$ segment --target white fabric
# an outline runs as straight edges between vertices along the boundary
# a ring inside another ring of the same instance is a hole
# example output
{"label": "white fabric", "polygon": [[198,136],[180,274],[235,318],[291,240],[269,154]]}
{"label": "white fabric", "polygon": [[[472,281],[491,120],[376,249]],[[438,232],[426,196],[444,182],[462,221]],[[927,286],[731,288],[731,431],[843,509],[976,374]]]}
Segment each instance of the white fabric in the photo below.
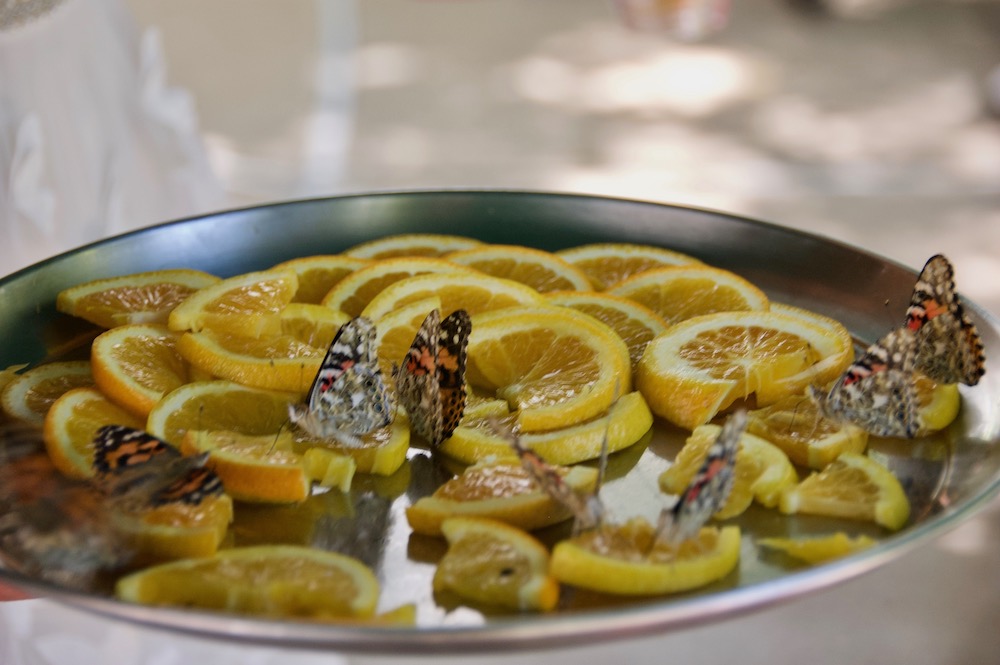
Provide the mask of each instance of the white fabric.
{"label": "white fabric", "polygon": [[119,0],[68,0],[46,16],[0,32],[0,275],[106,235],[220,207],[222,190],[210,170],[199,137],[193,101],[187,93],[167,86],[163,54],[158,33],[152,28],[142,35]]}

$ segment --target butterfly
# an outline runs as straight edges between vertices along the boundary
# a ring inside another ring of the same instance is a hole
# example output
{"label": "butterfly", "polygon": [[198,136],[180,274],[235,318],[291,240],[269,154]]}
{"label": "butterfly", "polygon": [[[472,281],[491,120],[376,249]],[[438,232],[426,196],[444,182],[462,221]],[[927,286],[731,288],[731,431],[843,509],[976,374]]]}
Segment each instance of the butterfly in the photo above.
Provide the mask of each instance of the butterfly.
{"label": "butterfly", "polygon": [[99,429],[95,437],[93,465],[95,484],[119,506],[131,511],[153,508],[174,503],[197,505],[207,498],[221,495],[224,489],[219,477],[205,465],[209,454],[184,456],[172,445],[142,430],[118,425],[108,425]]}
{"label": "butterfly", "polygon": [[435,446],[450,437],[462,418],[466,402],[465,379],[468,340],[471,329],[471,321],[466,310],[458,310],[441,320],[439,310],[434,309],[426,317],[418,330],[401,366],[394,369],[397,392],[401,403],[409,415],[414,431]]}
{"label": "butterfly", "polygon": [[331,343],[309,391],[307,403],[289,406],[289,419],[314,436],[325,439],[335,439],[346,445],[358,447],[362,444],[358,437],[390,424],[393,418],[394,406],[391,394],[382,377],[375,352],[375,326],[368,318],[358,317],[342,325]]}
{"label": "butterfly", "polygon": [[835,421],[852,423],[877,436],[914,438],[920,428],[915,383],[915,370],[918,344],[916,333],[907,326],[892,331],[870,346],[860,358],[853,363],[827,392],[811,385],[810,395],[822,416]]}
{"label": "butterfly", "polygon": [[734,469],[741,437],[747,426],[747,413],[741,410],[730,415],[707,454],[700,468],[674,505],[661,511],[654,540],[675,546],[696,536],[707,520],[722,508],[728,499],[734,483]]}
{"label": "butterfly", "polygon": [[955,289],[954,270],[950,262],[942,255],[935,255],[927,261],[916,282],[906,314],[905,326],[916,333],[917,343],[916,369],[939,383],[961,383],[971,386],[976,385],[985,372],[985,357],[983,344],[974,325],[964,310]]}

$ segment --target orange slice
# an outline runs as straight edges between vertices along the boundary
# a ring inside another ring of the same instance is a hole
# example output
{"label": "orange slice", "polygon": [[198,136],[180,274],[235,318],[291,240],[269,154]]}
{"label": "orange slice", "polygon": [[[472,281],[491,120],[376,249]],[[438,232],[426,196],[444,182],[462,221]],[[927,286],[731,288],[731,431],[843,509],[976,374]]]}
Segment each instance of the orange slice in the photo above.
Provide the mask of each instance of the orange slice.
{"label": "orange slice", "polygon": [[382,317],[375,319],[376,333],[376,351],[383,376],[392,376],[393,366],[401,366],[419,328],[428,314],[435,309],[441,310],[441,299],[435,295],[400,306],[387,313]]}
{"label": "orange slice", "polygon": [[122,535],[126,545],[134,551],[133,564],[147,564],[186,558],[213,556],[224,539],[233,516],[232,498],[225,494],[206,498],[196,505],[179,502],[169,504],[138,513],[116,513],[113,518],[116,529]]}
{"label": "orange slice", "polygon": [[619,243],[597,243],[558,251],[557,255],[583,271],[596,290],[604,290],[632,276],[655,268],[679,265],[701,264],[701,262],[693,257],[677,252],[653,246]]}
{"label": "orange slice", "polygon": [[318,255],[289,260],[273,266],[270,270],[278,272],[292,271],[297,275],[298,287],[291,302],[318,304],[329,291],[347,275],[368,265],[370,261],[359,258],[340,255]]}
{"label": "orange slice", "polygon": [[[548,526],[573,517],[570,512],[541,489],[517,459],[485,461],[467,468],[463,473],[440,486],[431,496],[422,498],[406,509],[407,520],[415,533],[434,536],[440,535],[442,522],[451,517],[484,517],[500,521],[523,530],[530,531]],[[558,467],[567,485],[581,492],[592,492],[596,485],[597,469],[578,467]]]}
{"label": "orange slice", "polygon": [[796,559],[812,564],[821,563],[839,558],[871,547],[877,543],[875,539],[862,535],[853,538],[842,532],[837,532],[828,536],[808,538],[763,538],[756,541],[759,546],[769,549],[780,551]]}
{"label": "orange slice", "polygon": [[467,266],[492,276],[510,280],[524,284],[539,292],[566,291],[590,291],[593,287],[584,272],[558,256],[541,250],[511,245],[487,245],[448,254],[446,258],[452,262]]}
{"label": "orange slice", "polygon": [[640,273],[608,289],[609,293],[633,300],[652,310],[671,325],[697,316],[720,312],[743,311],[763,311],[768,309],[769,303],[765,294],[750,282],[732,272],[708,266],[696,265],[659,268]]}
{"label": "orange slice", "polygon": [[373,572],[360,561],[340,554],[304,547],[274,545],[237,548],[221,551],[213,557],[173,562],[134,573],[118,581],[114,592],[122,600],[139,604],[209,609],[280,618],[328,619],[369,617],[374,614],[379,594],[379,584]]}
{"label": "orange slice", "polygon": [[636,383],[654,412],[679,426],[690,429],[707,422],[737,400],[753,395],[760,407],[801,392],[811,381],[824,382],[844,371],[854,358],[849,335],[843,327],[825,328],[787,312],[729,312],[702,316],[676,324],[650,342],[637,368]]}
{"label": "orange slice", "polygon": [[464,250],[481,245],[481,241],[461,236],[442,234],[413,233],[388,236],[356,245],[342,252],[346,256],[369,259],[388,259],[400,257],[438,257],[456,251]]}
{"label": "orange slice", "polygon": [[195,270],[180,269],[139,273],[88,282],[63,290],[57,297],[56,306],[58,311],[82,318],[104,328],[133,323],[165,323],[170,312],[194,292],[218,282],[220,278]]}
{"label": "orange slice", "polygon": [[199,332],[206,327],[216,331],[251,336],[273,333],[280,329],[280,313],[291,300],[298,288],[296,272],[289,270],[247,273],[226,279],[195,292],[169,314],[168,324],[171,330]]}
{"label": "orange slice", "polygon": [[53,403],[66,392],[74,388],[93,385],[93,381],[90,363],[85,361],[69,361],[43,364],[29,370],[11,379],[0,394],[0,400],[4,413],[10,417],[40,426]]}
{"label": "orange slice", "polygon": [[554,609],[558,601],[559,583],[548,574],[549,554],[544,546],[528,534],[496,520],[470,517],[455,517],[444,521],[442,531],[449,543],[448,551],[438,564],[433,580],[433,586],[436,593],[449,590],[475,603],[514,610],[533,610],[548,611]]}
{"label": "orange slice", "polygon": [[[357,472],[382,476],[392,476],[405,464],[410,438],[409,420],[400,410],[391,425],[377,429],[359,438],[362,445],[357,447],[344,446],[334,441],[323,441],[309,438],[306,434],[297,431],[293,446],[294,450],[304,455],[308,475],[326,485],[344,487],[345,480],[349,484],[349,479],[337,480],[346,471],[339,457],[345,456],[351,459]],[[333,480],[329,474],[334,474]]]}
{"label": "orange slice", "polygon": [[641,518],[635,518],[622,525],[609,524],[557,544],[553,551],[550,569],[553,576],[563,583],[610,594],[630,596],[658,595],[685,591],[701,587],[725,577],[737,567],[740,555],[740,529],[734,526],[702,528],[696,537],[674,546],[661,542],[653,544],[654,527]]}
{"label": "orange slice", "polygon": [[83,387],[70,390],[57,399],[49,410],[44,423],[43,438],[46,449],[54,466],[66,476],[74,478],[88,478],[93,476],[93,442],[98,430],[105,425],[114,424],[142,429],[144,424],[141,419],[111,402],[96,388]]}
{"label": "orange slice", "polygon": [[145,417],[157,402],[167,393],[188,382],[190,374],[187,362],[177,352],[177,335],[161,324],[134,324],[114,328],[96,337],[91,348],[91,360],[94,382],[101,391],[117,403],[139,416]]}
{"label": "orange slice", "polygon": [[284,308],[280,314],[281,328],[281,334],[290,336],[305,344],[326,351],[341,326],[351,319],[345,314],[316,304],[300,303],[293,302]]}

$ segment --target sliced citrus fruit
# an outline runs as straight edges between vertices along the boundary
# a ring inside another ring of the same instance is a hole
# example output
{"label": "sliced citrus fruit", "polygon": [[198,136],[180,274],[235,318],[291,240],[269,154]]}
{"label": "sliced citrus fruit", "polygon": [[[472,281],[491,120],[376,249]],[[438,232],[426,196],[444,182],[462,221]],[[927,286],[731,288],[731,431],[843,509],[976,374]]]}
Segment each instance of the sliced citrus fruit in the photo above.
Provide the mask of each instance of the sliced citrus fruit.
{"label": "sliced citrus fruit", "polygon": [[926,376],[917,375],[915,391],[918,405],[918,417],[920,425],[916,436],[925,436],[933,432],[943,429],[952,423],[958,415],[961,404],[961,396],[956,384],[937,384]]}
{"label": "sliced citrus fruit", "polygon": [[434,297],[440,299],[442,317],[463,308],[471,315],[521,305],[540,305],[546,302],[543,296],[529,286],[514,281],[469,271],[465,273],[435,273],[419,275],[402,279],[388,286],[365,307],[362,314],[373,320],[379,320],[395,310],[408,304]]}
{"label": "sliced citrus fruit", "polygon": [[349,275],[339,282],[324,298],[321,304],[327,307],[344,312],[352,317],[360,315],[372,299],[390,285],[402,279],[428,273],[443,273],[466,272],[472,270],[439,258],[419,257],[406,257],[378,261]]}
{"label": "sliced citrus fruit", "polygon": [[296,303],[304,303],[319,304],[323,298],[338,282],[351,273],[368,265],[370,261],[361,258],[338,255],[316,255],[289,260],[273,266],[271,270],[280,272],[291,271],[297,275],[298,287],[292,299]]}
{"label": "sliced citrus fruit", "polygon": [[[392,425],[377,429],[359,438],[361,446],[345,446],[333,441],[313,439],[298,431],[292,448],[310,459],[306,470],[315,480],[321,471],[325,478],[327,473],[340,474],[346,471],[332,454],[349,457],[354,460],[356,472],[381,476],[391,476],[402,467],[405,462],[410,440],[410,432],[409,421],[401,411],[397,413]],[[310,458],[310,450],[315,448],[325,451],[322,456],[314,452]],[[347,480],[330,480],[331,486]]]}
{"label": "sliced citrus fruit", "polygon": [[813,564],[820,563],[839,558],[870,547],[876,544],[877,540],[863,535],[851,537],[841,531],[827,536],[807,538],[763,538],[756,541],[758,545],[770,549],[780,551],[796,559]]}
{"label": "sliced citrus fruit", "polygon": [[180,502],[176,502],[135,513],[116,513],[113,518],[116,529],[124,538],[126,545],[134,552],[133,564],[146,564],[170,560],[213,556],[224,539],[233,516],[233,502],[227,494],[205,498],[196,505]]}
{"label": "sliced citrus fruit", "polygon": [[[766,507],[776,506],[784,489],[794,486],[798,481],[798,475],[788,458],[779,448],[756,436],[744,433],[741,437],[734,470],[734,482],[728,499],[715,515],[715,519],[728,519],[744,512],[754,499]],[[704,425],[696,428],[688,438],[672,464],[659,478],[660,488],[667,493],[680,495],[690,483],[703,463],[709,451],[721,432],[721,427],[714,425]]]}
{"label": "sliced citrus fruit", "polygon": [[679,426],[690,429],[705,423],[737,400],[754,395],[759,406],[765,406],[788,396],[800,393],[811,377],[834,376],[845,370],[853,358],[853,349],[840,331],[821,327],[787,312],[721,312],[698,317],[676,324],[650,342],[637,368],[636,382],[654,412]]}
{"label": "sliced citrus fruit", "polygon": [[844,453],[820,472],[815,472],[797,485],[782,492],[779,508],[785,514],[801,513],[873,521],[891,530],[898,530],[906,523],[910,511],[909,502],[898,480],[888,469],[878,462],[864,455]]}
{"label": "sliced citrus fruit", "polygon": [[25,422],[40,425],[44,422],[46,414],[54,402],[64,393],[74,388],[93,385],[92,373],[90,363],[86,361],[68,361],[42,364],[12,378],[0,394],[0,402],[4,411],[8,416]]}
{"label": "sliced citrus fruit", "polygon": [[740,530],[737,526],[703,527],[696,537],[672,547],[664,542],[653,542],[654,527],[640,518],[635,518],[621,525],[608,524],[557,544],[553,551],[550,571],[562,583],[611,594],[632,596],[668,594],[698,588],[725,577],[737,567],[740,554]]}
{"label": "sliced citrus fruit", "polygon": [[[572,517],[570,512],[541,489],[516,458],[485,461],[469,467],[460,475],[441,485],[431,496],[422,498],[406,509],[407,520],[414,532],[433,536],[440,535],[442,524],[447,518],[461,516],[488,517],[527,531],[549,526]],[[587,467],[557,467],[566,484],[580,492],[592,492],[596,486],[597,470]]]}
{"label": "sliced citrus fruit", "polygon": [[464,250],[481,245],[480,241],[467,237],[443,234],[415,233],[389,236],[362,243],[345,250],[343,254],[347,256],[369,259],[387,259],[399,257],[437,257],[456,251]]}
{"label": "sliced citrus fruit", "polygon": [[280,314],[281,328],[281,334],[288,335],[305,344],[326,351],[341,326],[349,321],[350,317],[341,312],[315,304],[293,302],[284,308]]}
{"label": "sliced citrus fruit", "polygon": [[441,301],[437,295],[402,305],[375,320],[376,334],[376,346],[380,367],[385,376],[392,376],[393,366],[401,366],[418,330],[428,314],[434,309],[441,310]]}
{"label": "sliced citrus fruit", "polygon": [[172,330],[198,332],[205,328],[250,336],[257,336],[278,331],[280,327],[280,313],[291,300],[298,288],[298,280],[294,271],[253,272],[235,276],[198,290],[170,312],[168,324]]}
{"label": "sliced citrus fruit", "polygon": [[165,323],[170,312],[179,304],[196,291],[220,281],[218,277],[194,270],[180,269],[139,273],[88,282],[64,290],[58,294],[56,304],[58,311],[82,318],[104,328],[133,323]]}
{"label": "sliced citrus fruit", "polygon": [[487,245],[448,254],[446,258],[450,261],[473,268],[481,272],[500,278],[512,280],[526,285],[542,293],[556,291],[590,291],[593,287],[583,271],[556,255],[542,250],[512,245]]}
{"label": "sliced citrus fruit", "polygon": [[91,348],[91,360],[94,382],[103,393],[119,404],[137,415],[145,417],[156,403],[167,393],[188,382],[190,375],[187,363],[176,350],[177,335],[162,324],[135,324],[116,327],[98,336],[93,342]]}
{"label": "sliced citrus fruit", "polygon": [[549,295],[548,299],[551,304],[573,308],[596,318],[612,328],[627,344],[633,367],[639,362],[648,343],[657,335],[666,331],[667,323],[650,309],[629,299],[604,293],[587,293],[561,292]]}
{"label": "sliced citrus fruit", "polygon": [[212,376],[252,387],[303,393],[308,391],[327,351],[302,342],[290,335],[255,337],[206,330],[198,333],[184,333],[177,342],[177,352],[191,365]]}
{"label": "sliced citrus fruit", "polygon": [[449,544],[448,551],[438,564],[433,580],[433,589],[438,593],[447,589],[466,599],[485,605],[516,610],[533,610],[548,611],[554,609],[558,601],[559,583],[548,574],[549,554],[544,546],[527,533],[499,521],[478,517],[454,517],[442,523],[442,531]]}
{"label": "sliced citrus fruit", "polygon": [[353,457],[323,447],[312,447],[307,450],[302,457],[307,476],[317,482],[320,486],[334,488],[344,492],[350,491],[357,464]]}
{"label": "sliced citrus fruit", "polygon": [[81,387],[67,391],[54,402],[46,415],[43,431],[43,438],[47,452],[55,467],[66,476],[77,478],[88,478],[92,476],[93,444],[96,433],[101,427],[111,424],[122,425],[142,429],[144,424],[141,419],[108,400],[100,391],[92,387]]}
{"label": "sliced citrus fruit", "polygon": [[782,400],[768,407],[749,411],[747,431],[768,441],[783,450],[792,462],[798,465],[814,469],[821,469],[845,452],[862,453],[867,446],[868,436],[866,431],[853,425],[841,423],[821,417],[813,401],[804,395],[797,395]]}
{"label": "sliced citrus fruit", "polygon": [[653,269],[633,276],[608,289],[609,293],[633,300],[649,308],[671,325],[693,317],[720,312],[743,311],[763,311],[768,309],[769,303],[765,294],[750,282],[732,272],[704,265],[674,266]]}
{"label": "sliced citrus fruit", "polygon": [[184,454],[209,453],[208,465],[219,477],[228,495],[237,500],[255,502],[282,503],[300,502],[309,496],[311,483],[306,473],[302,456],[288,449],[288,442],[279,447],[276,435],[249,435],[226,431],[200,431],[188,430],[182,440],[180,448]]}
{"label": "sliced citrus fruit", "polygon": [[[571,464],[599,457],[606,437],[609,454],[624,449],[640,440],[653,424],[653,417],[640,393],[634,392],[622,396],[600,417],[578,424],[555,430],[520,434],[521,443],[553,464]],[[471,463],[491,457],[509,456],[512,451],[508,441],[493,431],[490,419],[470,418],[464,420],[449,439],[445,440],[438,449],[445,455],[465,463]]]}
{"label": "sliced citrus fruit", "polygon": [[371,570],[359,561],[341,554],[303,547],[289,546],[257,546],[222,550],[213,557],[173,562],[149,568],[127,576],[117,582],[115,594],[124,601],[143,604],[201,608],[272,617],[320,619],[373,616],[378,599],[380,585]]}
{"label": "sliced citrus fruit", "polygon": [[588,420],[604,412],[618,396],[630,390],[631,378],[630,362],[626,345],[613,330],[591,317],[567,308],[547,307],[515,307],[481,314],[473,317],[468,354],[467,379],[475,387],[494,392],[518,411],[518,422],[525,432],[557,429]]}
{"label": "sliced citrus fruit", "polygon": [[[838,341],[838,350],[821,359],[803,371],[777,381],[773,392],[782,396],[803,391],[810,385],[827,383],[839,377],[853,359],[854,340],[846,327],[837,320],[803,308],[772,302],[770,306],[771,312],[790,316],[824,330],[829,339]],[[770,391],[765,390],[757,394],[762,403],[773,403],[775,399]]]}
{"label": "sliced citrus fruit", "polygon": [[146,430],[163,440],[179,444],[187,430],[230,431],[253,435],[277,433],[288,420],[288,405],[299,401],[295,394],[249,388],[229,381],[207,381],[186,384],[166,395],[151,411],[146,422]]}
{"label": "sliced citrus fruit", "polygon": [[653,246],[622,243],[596,243],[558,251],[557,255],[582,270],[597,290],[604,290],[632,276],[655,268],[678,265],[701,264],[699,260],[685,254]]}

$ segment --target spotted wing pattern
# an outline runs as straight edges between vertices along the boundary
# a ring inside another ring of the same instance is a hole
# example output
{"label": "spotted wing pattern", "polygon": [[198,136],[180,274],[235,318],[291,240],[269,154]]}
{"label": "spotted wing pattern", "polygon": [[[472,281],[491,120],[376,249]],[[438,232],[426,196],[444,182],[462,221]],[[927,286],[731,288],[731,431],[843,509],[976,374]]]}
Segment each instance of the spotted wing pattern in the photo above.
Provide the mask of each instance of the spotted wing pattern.
{"label": "spotted wing pattern", "polygon": [[465,310],[458,310],[441,321],[439,310],[435,309],[428,314],[419,328],[403,362],[396,372],[396,385],[401,403],[408,413],[414,431],[435,446],[451,436],[461,419],[466,402],[465,375],[468,339],[471,331],[470,317]]}
{"label": "spotted wing pattern", "polygon": [[205,466],[208,455],[183,456],[176,448],[142,430],[116,425],[101,427],[94,440],[94,458],[93,465],[97,486],[115,500],[128,504],[129,509],[151,508],[172,503],[200,504],[205,498],[222,494],[223,486],[217,475]]}
{"label": "spotted wing pattern", "polygon": [[927,261],[917,280],[906,315],[905,326],[916,333],[917,341],[916,369],[936,381],[943,383],[962,383],[969,386],[976,385],[985,372],[985,357],[983,344],[973,323],[964,310],[955,289],[954,270],[950,262],[942,255],[935,255]]}
{"label": "spotted wing pattern", "polygon": [[392,397],[379,368],[375,351],[375,326],[368,318],[356,317],[341,327],[331,344],[310,389],[307,403],[289,407],[290,420],[314,436],[326,439],[334,439],[349,445],[361,445],[357,438],[391,423],[394,409]]}
{"label": "spotted wing pattern", "polygon": [[917,355],[917,337],[910,328],[901,328],[892,331],[874,344],[838,379],[828,392],[813,387],[809,389],[821,415],[835,421],[852,423],[877,436],[914,438],[920,426],[915,389],[915,363]]}
{"label": "spotted wing pattern", "polygon": [[696,536],[707,520],[725,504],[733,488],[735,463],[740,444],[740,438],[746,428],[747,418],[745,410],[734,413],[727,419],[716,440],[710,448],[702,465],[675,504],[661,512],[655,540],[662,540],[673,546]]}

